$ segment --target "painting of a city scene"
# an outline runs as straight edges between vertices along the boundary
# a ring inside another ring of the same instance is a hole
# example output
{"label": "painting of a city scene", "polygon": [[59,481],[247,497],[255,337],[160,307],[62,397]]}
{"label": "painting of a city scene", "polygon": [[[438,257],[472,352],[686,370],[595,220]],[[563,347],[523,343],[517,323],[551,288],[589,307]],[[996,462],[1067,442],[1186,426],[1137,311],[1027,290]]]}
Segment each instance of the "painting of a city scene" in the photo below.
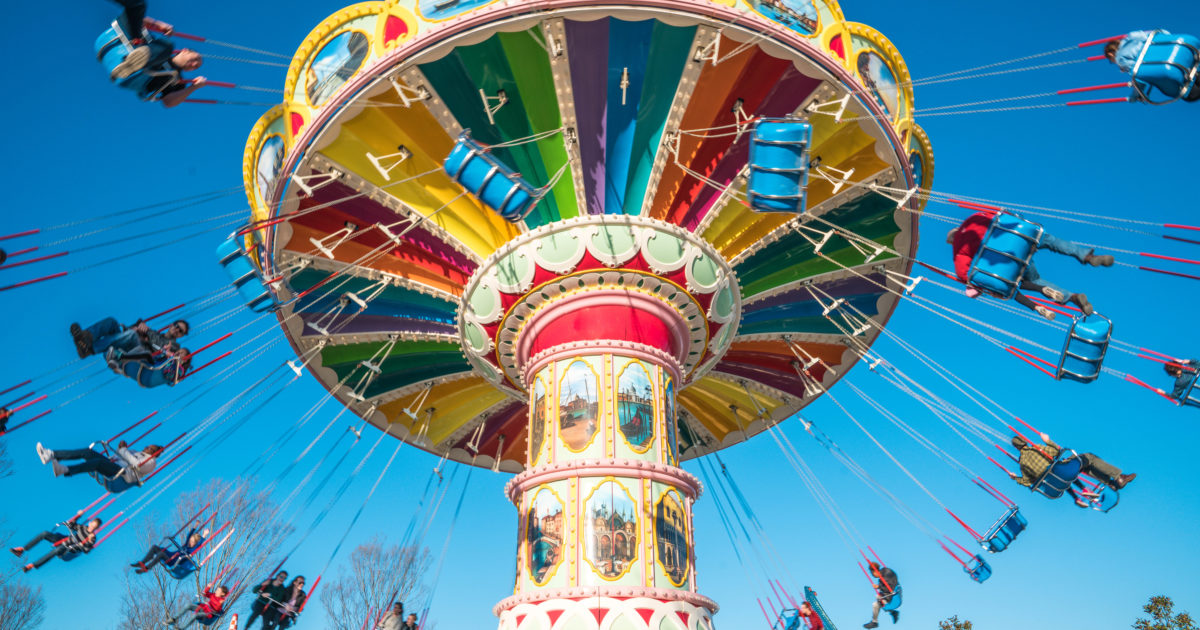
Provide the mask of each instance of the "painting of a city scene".
{"label": "painting of a city scene", "polygon": [[637,556],[637,511],[634,501],[627,491],[614,481],[605,481],[590,496],[585,507],[587,552],[588,559],[601,575],[607,578],[614,578],[622,575]]}
{"label": "painting of a city scene", "polygon": [[340,88],[359,68],[366,58],[370,45],[368,38],[362,32],[352,31],[345,31],[332,39],[318,52],[307,72],[307,97],[314,106],[322,104],[326,99]]}
{"label": "painting of a city scene", "polygon": [[568,366],[560,382],[559,399],[559,434],[570,450],[581,451],[591,440],[598,428],[599,411],[598,372],[583,360],[575,360]]}
{"label": "painting of a city scene", "polygon": [[649,375],[645,367],[636,361],[630,361],[619,373],[616,405],[620,431],[633,448],[643,450],[650,444],[654,435],[654,425],[653,421],[654,401],[653,389]]}
{"label": "painting of a city scene", "polygon": [[864,51],[857,56],[857,66],[858,72],[864,83],[873,95],[886,114],[893,117],[899,113],[899,89],[894,75],[891,69],[883,58],[873,51]]}
{"label": "painting of a city scene", "polygon": [[794,31],[807,35],[814,34],[818,27],[818,12],[812,0],[754,0],[752,4],[756,10],[765,16],[788,27]]}
{"label": "painting of a city scene", "polygon": [[528,550],[530,576],[538,584],[544,583],[562,555],[563,535],[563,509],[562,504],[549,489],[543,488],[536,493],[526,514],[526,533],[525,538]]}
{"label": "painting of a city scene", "polygon": [[284,141],[282,135],[272,134],[262,145],[258,158],[256,172],[257,191],[260,198],[264,200],[270,197],[273,187],[284,162]]}
{"label": "painting of a city scene", "polygon": [[655,526],[658,557],[663,569],[673,584],[682,586],[688,573],[689,553],[685,512],[677,494],[668,490],[657,503]]}
{"label": "painting of a city scene", "polygon": [[531,460],[536,464],[544,442],[545,434],[546,406],[546,396],[547,388],[544,380],[538,378],[535,383],[533,401],[530,411],[531,420],[530,437]]}

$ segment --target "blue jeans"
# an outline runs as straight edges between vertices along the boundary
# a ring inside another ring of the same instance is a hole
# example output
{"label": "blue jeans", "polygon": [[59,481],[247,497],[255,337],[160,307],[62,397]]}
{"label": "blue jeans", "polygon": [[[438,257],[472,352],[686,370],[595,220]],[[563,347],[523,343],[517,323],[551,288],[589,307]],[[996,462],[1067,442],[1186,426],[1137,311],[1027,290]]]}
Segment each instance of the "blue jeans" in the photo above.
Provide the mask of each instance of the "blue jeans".
{"label": "blue jeans", "polygon": [[[1073,242],[1055,237],[1044,232],[1038,246],[1039,250],[1044,249],[1077,259],[1081,264],[1085,264],[1088,255],[1094,252],[1092,248],[1082,246]],[[1042,279],[1032,261],[1027,267],[1022,277],[1020,289],[1041,292],[1043,288],[1049,287],[1063,294],[1065,300],[1070,298],[1072,294],[1062,289],[1053,283]]]}
{"label": "blue jeans", "polygon": [[92,349],[94,354],[102,354],[112,346],[123,352],[130,352],[142,344],[140,338],[134,329],[123,330],[115,318],[108,317],[84,329],[92,335]]}

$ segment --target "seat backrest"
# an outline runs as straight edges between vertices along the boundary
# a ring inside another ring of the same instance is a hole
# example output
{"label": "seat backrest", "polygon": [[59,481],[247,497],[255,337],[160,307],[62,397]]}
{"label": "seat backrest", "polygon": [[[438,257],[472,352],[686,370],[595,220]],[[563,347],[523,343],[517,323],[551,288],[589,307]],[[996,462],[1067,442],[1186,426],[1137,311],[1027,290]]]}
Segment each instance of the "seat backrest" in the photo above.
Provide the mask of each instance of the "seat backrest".
{"label": "seat backrest", "polygon": [[1072,321],[1057,366],[1057,378],[1087,383],[1096,380],[1100,374],[1112,334],[1112,321],[1097,312],[1090,316],[1078,316]]}
{"label": "seat backrest", "polygon": [[241,238],[235,234],[220,243],[215,252],[219,263],[225,271],[232,284],[252,311],[258,313],[274,310],[278,305],[273,293],[265,284],[258,268],[242,248]]}
{"label": "seat backrest", "polygon": [[1190,35],[1178,35],[1157,31],[1147,43],[1140,61],[1133,70],[1133,78],[1145,88],[1150,85],[1158,89],[1164,97],[1173,100],[1185,94],[1194,80],[1194,72],[1200,59],[1200,39]]}
{"label": "seat backrest", "polygon": [[751,133],[748,164],[749,172],[747,192],[750,209],[760,212],[787,212],[800,213],[805,210],[809,163],[809,148],[812,136],[812,127],[808,122],[792,119],[762,119],[755,124]]}
{"label": "seat backrest", "polygon": [[1072,452],[1064,450],[1054,464],[1048,468],[1041,478],[1031,488],[1049,498],[1060,498],[1080,474],[1082,466],[1080,459]]}
{"label": "seat backrest", "polygon": [[888,611],[893,611],[899,609],[902,603],[902,589],[900,585],[897,585],[889,602],[888,602],[883,606],[883,610]]}
{"label": "seat backrest", "polygon": [[510,222],[518,223],[531,211],[539,199],[538,192],[507,165],[501,162],[493,152],[485,150],[483,146],[473,140],[465,131],[459,137],[455,145],[444,161],[443,168],[448,175],[479,200]]}
{"label": "seat backrest", "polygon": [[991,567],[982,556],[977,554],[971,558],[964,567],[964,571],[976,582],[982,583],[992,576],[992,571]]}
{"label": "seat backrest", "polygon": [[968,272],[968,283],[1005,299],[1013,297],[1036,249],[1043,230],[1041,226],[1009,213],[998,213],[994,217]]}

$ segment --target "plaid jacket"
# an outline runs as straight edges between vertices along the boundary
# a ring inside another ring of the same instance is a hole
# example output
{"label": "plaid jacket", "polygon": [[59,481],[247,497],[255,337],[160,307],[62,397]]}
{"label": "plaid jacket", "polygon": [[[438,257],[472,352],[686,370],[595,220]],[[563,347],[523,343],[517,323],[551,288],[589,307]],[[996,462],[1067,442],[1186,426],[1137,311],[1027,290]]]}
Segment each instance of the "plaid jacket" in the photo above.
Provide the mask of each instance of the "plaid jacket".
{"label": "plaid jacket", "polygon": [[1019,465],[1022,475],[1016,482],[1030,488],[1045,472],[1051,465],[1062,449],[1051,441],[1039,449],[1029,445],[1021,449],[1019,460]]}

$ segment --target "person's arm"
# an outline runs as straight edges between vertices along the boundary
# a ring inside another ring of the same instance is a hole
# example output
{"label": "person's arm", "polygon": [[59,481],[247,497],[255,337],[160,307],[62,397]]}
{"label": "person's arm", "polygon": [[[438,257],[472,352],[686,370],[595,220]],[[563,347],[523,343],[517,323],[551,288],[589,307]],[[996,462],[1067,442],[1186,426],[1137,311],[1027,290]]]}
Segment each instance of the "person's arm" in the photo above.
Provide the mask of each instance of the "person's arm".
{"label": "person's arm", "polygon": [[143,20],[143,25],[146,30],[160,33],[166,36],[173,34],[174,30],[172,25],[162,21],[149,17],[145,17]]}
{"label": "person's arm", "polygon": [[1049,436],[1045,433],[1040,433],[1039,436],[1044,443],[1049,446],[1059,450],[1060,452],[1063,448],[1051,440]]}
{"label": "person's arm", "polygon": [[161,101],[166,108],[172,108],[184,102],[191,94],[205,85],[207,81],[205,77],[197,77],[189,81],[187,86],[170,92],[163,95]]}

